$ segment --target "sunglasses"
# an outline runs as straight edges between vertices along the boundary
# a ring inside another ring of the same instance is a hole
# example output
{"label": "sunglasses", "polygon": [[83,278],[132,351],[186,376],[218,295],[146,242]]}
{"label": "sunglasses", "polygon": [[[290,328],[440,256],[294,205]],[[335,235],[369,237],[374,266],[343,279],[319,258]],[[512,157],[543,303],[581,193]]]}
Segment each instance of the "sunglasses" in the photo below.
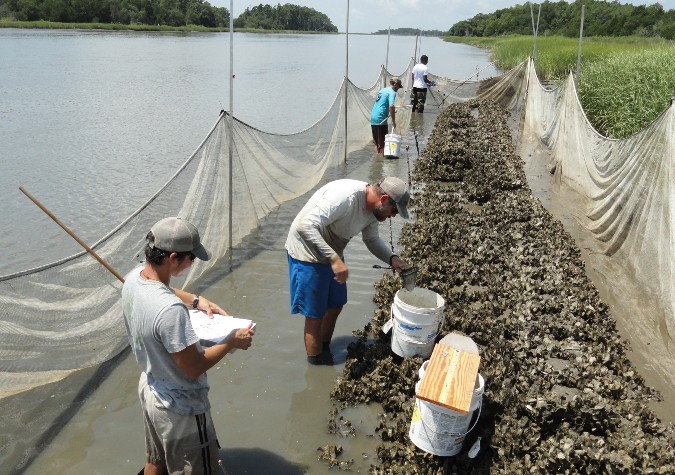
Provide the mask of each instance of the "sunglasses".
{"label": "sunglasses", "polygon": [[392,208],[394,212],[398,214],[398,209],[396,204],[394,200],[390,198],[389,198],[388,202],[389,204]]}
{"label": "sunglasses", "polygon": [[191,252],[186,252],[184,253],[177,253],[178,255],[186,257],[189,257],[190,261],[194,261],[196,259],[196,255],[195,255]]}

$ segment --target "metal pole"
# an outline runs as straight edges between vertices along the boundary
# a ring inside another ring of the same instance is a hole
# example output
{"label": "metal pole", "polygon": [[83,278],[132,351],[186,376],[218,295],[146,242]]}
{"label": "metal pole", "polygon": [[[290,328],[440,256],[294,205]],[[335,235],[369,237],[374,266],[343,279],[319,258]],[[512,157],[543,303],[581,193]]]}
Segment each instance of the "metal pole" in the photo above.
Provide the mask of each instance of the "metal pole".
{"label": "metal pole", "polygon": [[419,35],[419,31],[418,29],[418,34],[416,35],[415,44],[414,54],[413,59],[416,64],[417,60],[418,45]]}
{"label": "metal pole", "polygon": [[233,138],[234,128],[233,99],[234,78],[233,61],[233,33],[234,29],[233,20],[233,0],[230,0],[230,20],[229,25],[230,35],[230,58],[229,111],[229,188],[229,193],[228,228],[229,242],[228,246],[229,254],[229,261],[230,273],[232,270],[232,265],[233,259],[232,255],[233,249],[233,235],[232,231],[233,225],[233,148],[234,136]]}
{"label": "metal pole", "polygon": [[537,34],[535,26],[533,11],[533,5],[534,4],[530,3],[531,17],[533,33],[533,39],[534,43],[533,50],[533,57],[536,61],[537,52],[536,39]]}
{"label": "metal pole", "polygon": [[[391,29],[389,26],[388,30],[387,45],[386,51],[385,64],[384,66],[386,71],[388,71],[388,60],[390,41],[390,35]],[[387,82],[386,77],[383,77],[383,81],[382,88],[386,88]]]}
{"label": "metal pole", "polygon": [[575,79],[575,86],[578,91],[579,85],[579,80],[581,69],[581,56],[583,37],[583,31],[585,12],[585,5],[582,5],[581,15],[580,34],[578,48],[578,52],[576,72]]}
{"label": "metal pole", "polygon": [[348,128],[347,105],[348,80],[349,48],[349,8],[350,4],[349,0],[347,0],[346,32],[346,69],[344,83],[344,104],[345,126],[345,140],[344,159],[345,164],[347,160],[348,140],[347,126]]}

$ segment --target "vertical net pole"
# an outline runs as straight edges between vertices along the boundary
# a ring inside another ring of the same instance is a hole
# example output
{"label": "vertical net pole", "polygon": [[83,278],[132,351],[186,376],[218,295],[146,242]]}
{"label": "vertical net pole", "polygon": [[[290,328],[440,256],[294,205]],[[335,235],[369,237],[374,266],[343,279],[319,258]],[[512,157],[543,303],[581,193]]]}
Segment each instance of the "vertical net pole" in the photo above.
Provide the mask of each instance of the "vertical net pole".
{"label": "vertical net pole", "polygon": [[385,62],[385,69],[389,70],[388,69],[388,61],[390,42],[390,35],[391,29],[389,26],[388,31],[387,44]]}
{"label": "vertical net pole", "polygon": [[416,34],[415,42],[415,46],[414,51],[413,60],[416,64],[417,59],[417,55],[418,49],[417,49],[419,37],[419,30],[417,36]]}
{"label": "vertical net pole", "polygon": [[[387,45],[384,67],[388,72],[388,61],[390,42],[390,33],[391,29],[389,25],[388,30]],[[383,76],[382,81],[383,81],[382,88],[386,88],[386,77]]]}
{"label": "vertical net pole", "polygon": [[348,140],[348,134],[347,129],[348,125],[347,120],[347,105],[348,75],[349,53],[348,55],[349,47],[349,12],[350,4],[349,0],[347,0],[346,28],[346,57],[345,66],[344,95],[344,104],[345,126],[345,141],[344,160],[345,164],[347,160]]}
{"label": "vertical net pole", "polygon": [[229,100],[229,107],[230,111],[229,118],[229,177],[229,194],[228,227],[228,239],[229,261],[230,273],[232,270],[232,264],[233,260],[232,255],[233,229],[233,130],[234,126],[233,107],[233,87],[234,83],[233,60],[233,33],[234,29],[233,20],[233,0],[230,0],[230,17],[229,21],[230,39],[230,59]]}
{"label": "vertical net pole", "polygon": [[533,39],[534,43],[533,48],[533,58],[536,62],[537,56],[537,47],[536,43],[537,31],[535,25],[534,17],[533,12],[533,5],[534,4],[530,3],[531,17],[533,33]]}
{"label": "vertical net pole", "polygon": [[579,85],[579,81],[581,69],[581,57],[583,37],[583,31],[585,11],[585,5],[582,5],[581,16],[580,29],[580,33],[578,47],[578,51],[576,71],[575,80],[575,86],[578,91]]}

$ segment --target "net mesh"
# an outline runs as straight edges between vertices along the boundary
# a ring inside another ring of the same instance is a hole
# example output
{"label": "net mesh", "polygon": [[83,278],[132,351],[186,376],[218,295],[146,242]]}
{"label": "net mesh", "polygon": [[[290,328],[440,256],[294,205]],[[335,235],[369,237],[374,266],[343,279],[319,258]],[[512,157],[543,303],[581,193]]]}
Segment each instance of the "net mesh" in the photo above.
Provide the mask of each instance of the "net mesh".
{"label": "net mesh", "polygon": [[[153,223],[166,216],[180,216],[195,224],[214,257],[208,262],[195,261],[188,275],[172,284],[192,291],[205,280],[227,273],[230,248],[239,245],[279,204],[305,194],[318,184],[328,169],[342,163],[351,152],[371,147],[370,113],[376,91],[388,84],[392,75],[384,69],[371,88],[361,89],[345,80],[326,114],[314,125],[298,133],[284,135],[265,132],[222,113],[206,138],[163,187],[155,192],[140,208],[91,247],[122,275],[138,265],[145,236]],[[428,90],[426,107],[440,109],[451,103],[478,98],[494,100],[510,111],[517,134],[524,113],[523,139],[551,150],[557,176],[570,183],[591,200],[588,214],[589,228],[607,243],[607,254],[624,254],[647,281],[656,286],[665,306],[669,332],[673,334],[673,215],[673,106],[647,129],[623,141],[609,140],[595,133],[582,112],[571,80],[555,90],[546,90],[538,83],[532,62],[526,61],[500,77],[479,81],[457,81],[431,75],[436,84]],[[0,398],[62,378],[72,371],[106,361],[125,349],[127,342],[120,301],[121,283],[85,251],[59,261],[0,278]],[[398,130],[407,130],[410,120],[411,63],[400,76],[404,90],[396,97]],[[230,195],[230,143],[232,147],[232,182]]]}
{"label": "net mesh", "polygon": [[[343,162],[349,153],[365,148],[371,140],[370,114],[375,94],[393,76],[384,69],[371,88],[360,89],[345,79],[330,108],[314,125],[300,132],[286,135],[264,132],[222,113],[205,139],[165,185],[158,190],[135,212],[91,247],[122,276],[141,262],[145,236],[154,222],[166,216],[180,216],[195,224],[215,257],[208,262],[196,261],[187,276],[171,283],[187,290],[194,289],[205,276],[226,272],[230,248],[236,246],[280,203],[297,197],[312,189],[322,178],[327,169]],[[84,251],[62,260],[0,278],[0,398],[62,378],[75,370],[104,362],[128,346],[120,300],[121,283],[88,253]],[[411,112],[404,105],[404,96],[397,96],[397,121],[403,129],[408,127]],[[230,166],[232,170],[232,191],[230,195]],[[409,77],[410,66],[400,77]],[[230,143],[232,143],[232,161],[230,165]]]}
{"label": "net mesh", "polygon": [[621,139],[610,139],[599,134],[589,122],[580,104],[572,74],[556,88],[547,89],[538,80],[533,64],[528,67],[528,92],[522,142],[534,149],[542,146],[547,149],[551,170],[557,183],[569,186],[583,197],[586,208],[581,210],[579,220],[600,243],[601,252],[608,258],[627,264],[636,279],[650,296],[651,304],[649,322],[638,331],[646,344],[656,343],[664,349],[662,355],[672,360],[672,350],[675,337],[675,232],[673,225],[675,214],[675,112],[672,101],[669,107],[648,126],[634,135]]}

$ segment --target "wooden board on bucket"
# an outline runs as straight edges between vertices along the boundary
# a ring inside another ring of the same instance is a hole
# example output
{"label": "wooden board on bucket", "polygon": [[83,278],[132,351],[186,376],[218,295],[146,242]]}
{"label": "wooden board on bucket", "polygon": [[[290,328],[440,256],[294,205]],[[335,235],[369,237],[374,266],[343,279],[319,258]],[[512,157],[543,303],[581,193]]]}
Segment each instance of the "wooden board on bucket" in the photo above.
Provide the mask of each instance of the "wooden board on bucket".
{"label": "wooden board on bucket", "polygon": [[465,414],[469,412],[477,377],[480,360],[479,355],[463,351],[438,343],[434,349],[417,393],[418,398]]}

